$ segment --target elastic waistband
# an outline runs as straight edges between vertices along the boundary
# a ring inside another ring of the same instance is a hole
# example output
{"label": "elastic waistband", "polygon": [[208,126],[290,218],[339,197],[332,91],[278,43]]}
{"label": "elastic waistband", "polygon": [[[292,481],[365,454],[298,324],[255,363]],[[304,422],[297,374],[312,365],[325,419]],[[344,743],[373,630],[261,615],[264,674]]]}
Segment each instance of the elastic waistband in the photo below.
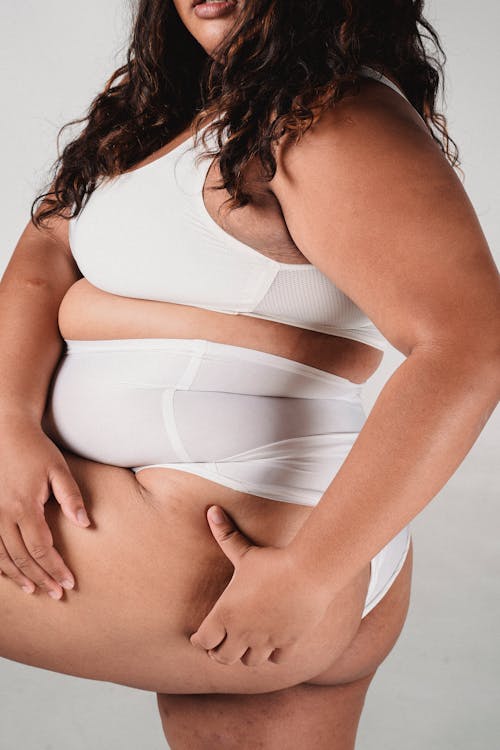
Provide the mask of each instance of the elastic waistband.
{"label": "elastic waistband", "polygon": [[212,357],[218,361],[224,360],[232,364],[236,362],[244,365],[245,362],[267,366],[293,374],[304,376],[311,380],[331,387],[333,392],[342,392],[348,397],[359,398],[363,384],[356,383],[340,376],[282,356],[246,347],[201,339],[149,338],[134,339],[65,340],[67,354],[74,354],[88,352],[122,352],[142,350],[153,351],[165,351],[188,355],[198,355],[207,361]]}

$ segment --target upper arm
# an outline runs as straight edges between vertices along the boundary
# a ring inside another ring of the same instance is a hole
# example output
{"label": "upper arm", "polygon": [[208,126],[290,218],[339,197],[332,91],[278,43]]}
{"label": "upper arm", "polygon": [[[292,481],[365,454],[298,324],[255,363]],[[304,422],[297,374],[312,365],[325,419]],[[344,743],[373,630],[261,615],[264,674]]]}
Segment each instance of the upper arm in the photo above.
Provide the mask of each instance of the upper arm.
{"label": "upper arm", "polygon": [[2,280],[3,284],[27,282],[39,286],[44,286],[54,290],[61,298],[72,283],[83,277],[71,252],[68,237],[68,220],[60,216],[51,216],[47,223],[39,229],[29,220],[21,234],[5,270]]}
{"label": "upper arm", "polygon": [[406,355],[416,346],[452,340],[489,346],[495,323],[498,346],[499,294],[498,273],[476,214],[457,175],[410,105],[392,90],[380,91],[381,83],[366,87],[356,97],[346,98],[326,113],[296,144],[280,143],[276,152],[277,168],[271,187],[280,204],[290,234],[300,251],[367,314],[391,344]]}

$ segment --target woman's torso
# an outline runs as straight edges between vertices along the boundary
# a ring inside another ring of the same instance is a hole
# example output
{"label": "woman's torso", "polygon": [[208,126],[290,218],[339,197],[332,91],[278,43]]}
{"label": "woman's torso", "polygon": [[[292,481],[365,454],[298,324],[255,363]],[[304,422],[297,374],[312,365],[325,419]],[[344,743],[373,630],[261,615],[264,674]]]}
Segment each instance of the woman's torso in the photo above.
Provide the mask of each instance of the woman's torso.
{"label": "woman's torso", "polygon": [[[244,314],[234,315],[185,304],[132,297],[109,293],[83,277],[69,288],[61,303],[59,311],[59,328],[64,339],[173,338],[198,338],[253,348],[286,357],[339,375],[355,382],[364,382],[377,368],[383,357],[383,351],[361,341]],[[252,165],[247,174],[254,197],[250,204],[228,214],[224,210],[222,219],[218,212],[221,205],[229,196],[226,190],[209,190],[219,182],[220,174],[215,160],[209,167],[201,194],[207,216],[223,230],[229,239],[235,238],[262,256],[287,265],[292,271],[295,264],[306,270],[307,260],[294,243],[288,231],[278,202],[269,184],[258,180],[258,169]],[[161,165],[155,163],[189,140],[189,128],[168,144],[126,173],[127,177],[149,165],[168,167],[168,161]],[[140,265],[141,251],[137,248],[138,273],[148,274],[148,267]],[[387,88],[368,79],[363,85]],[[105,254],[106,246],[99,250]]]}
{"label": "woman's torso", "polygon": [[[169,622],[162,622],[161,643],[166,643],[177,667],[176,684],[190,680],[190,689],[205,689],[197,683],[206,676],[206,669],[193,668],[189,675],[189,665],[195,661],[186,634],[192,632],[227,584],[222,575],[227,568],[227,559],[215,549],[212,537],[203,520],[208,505],[216,502],[222,505],[242,530],[257,543],[280,546],[293,537],[312,511],[310,506],[273,500],[234,490],[188,473],[162,468],[147,468],[134,477],[121,468],[83,461],[69,452],[68,463],[79,484],[95,502],[105,496],[104,508],[115,508],[114,498],[122,506],[123,496],[134,498],[133,506],[140,508],[140,514],[132,515],[132,521],[119,539],[126,539],[144,527],[139,519],[152,517],[160,532],[163,555],[159,569],[177,573],[159,576],[170,587],[167,591]],[[198,338],[252,348],[289,358],[362,383],[376,370],[383,356],[381,351],[361,342],[277,322],[244,315],[230,315],[183,304],[131,298],[105,292],[82,278],[69,288],[60,306],[58,323],[64,339],[159,338]],[[230,214],[224,226],[225,231],[278,261],[303,264],[306,260],[289,236],[278,202],[269,188],[260,194],[256,202]],[[334,663],[333,653],[342,653],[345,643],[351,642],[358,625],[370,572],[368,564],[354,582],[341,593],[315,633],[308,635],[307,669],[311,675],[316,645],[320,653],[318,673]],[[376,634],[377,621],[375,611],[364,620],[374,624],[364,634],[374,633],[373,646],[360,645],[353,666],[352,651],[336,673],[335,666],[324,673],[325,682],[351,679],[357,668],[373,663],[373,650],[379,653],[384,645]],[[207,191],[205,198],[206,207],[214,221],[218,221],[217,210],[228,194],[224,191]],[[228,690],[227,680],[232,679],[233,667],[225,667],[213,678],[210,689]],[[190,133],[186,131],[141,164],[151,163],[184,141]],[[389,624],[401,621],[401,605],[391,606],[389,593],[385,602],[391,609],[391,617],[385,615],[384,632],[390,632]],[[183,544],[171,546],[161,529],[172,529]],[[207,187],[218,182],[218,171],[213,167],[208,176]],[[206,570],[212,571],[211,582],[217,591],[206,587]],[[116,529],[102,517],[100,528]],[[137,491],[145,502],[137,504],[135,500]]]}

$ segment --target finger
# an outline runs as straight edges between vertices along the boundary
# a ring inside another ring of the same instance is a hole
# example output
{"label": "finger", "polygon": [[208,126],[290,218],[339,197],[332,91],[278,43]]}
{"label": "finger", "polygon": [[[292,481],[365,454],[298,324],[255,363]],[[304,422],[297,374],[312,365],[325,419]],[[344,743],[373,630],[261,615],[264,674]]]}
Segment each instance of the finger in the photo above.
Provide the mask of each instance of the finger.
{"label": "finger", "polygon": [[209,649],[207,653],[214,660],[225,665],[232,665],[239,661],[248,649],[248,644],[241,639],[227,637],[222,644],[216,648]]}
{"label": "finger", "polygon": [[21,573],[17,567],[14,564],[1,539],[0,540],[0,568],[1,572],[10,578],[28,593],[33,593],[36,587],[34,583]]}
{"label": "finger", "polygon": [[252,541],[241,532],[229,516],[218,506],[212,506],[208,509],[207,516],[210,528],[215,539],[225,554],[236,567],[238,560],[246,554],[250,548],[255,546]]}
{"label": "finger", "polygon": [[25,545],[18,527],[15,525],[2,532],[2,539],[9,555],[15,566],[27,577],[53,598],[57,599],[61,597],[63,592],[61,587],[54,581],[48,575],[32,558]]}
{"label": "finger", "polygon": [[194,645],[206,650],[217,647],[226,637],[226,631],[222,622],[216,617],[208,615],[202,623],[198,630],[190,636],[190,642]]}
{"label": "finger", "polygon": [[263,664],[268,661],[270,656],[275,649],[273,647],[253,648],[248,648],[244,655],[241,658],[242,663],[246,666],[252,667],[253,666],[259,666]]}
{"label": "finger", "polygon": [[54,496],[60,505],[65,516],[79,526],[87,527],[91,523],[86,511],[81,493],[78,485],[68,468],[65,466],[56,466],[49,473],[49,478]]}
{"label": "finger", "polygon": [[294,659],[296,655],[295,644],[291,645],[274,649],[268,658],[272,662],[276,664],[289,663]]}
{"label": "finger", "polygon": [[57,551],[53,545],[53,536],[45,518],[43,507],[26,515],[18,524],[22,538],[29,553],[42,569],[46,571],[62,588],[72,589],[74,585],[74,578]]}

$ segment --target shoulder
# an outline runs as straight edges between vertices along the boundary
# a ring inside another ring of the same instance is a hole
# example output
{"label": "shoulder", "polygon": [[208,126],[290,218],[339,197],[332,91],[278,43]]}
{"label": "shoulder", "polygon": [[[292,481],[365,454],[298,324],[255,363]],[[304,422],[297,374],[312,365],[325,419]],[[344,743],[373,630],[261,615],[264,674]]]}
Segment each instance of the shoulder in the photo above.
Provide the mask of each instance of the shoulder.
{"label": "shoulder", "polygon": [[276,172],[269,184],[278,199],[280,195],[284,198],[287,186],[298,179],[316,174],[318,180],[330,176],[361,172],[370,164],[379,168],[389,169],[396,156],[410,163],[425,152],[438,165],[450,164],[432,137],[426,124],[411,104],[398,93],[385,84],[370,78],[363,78],[360,82],[359,93],[346,95],[342,100],[324,111],[296,142],[288,133],[278,142],[275,153],[276,161]]}
{"label": "shoulder", "polygon": [[[485,289],[480,280],[490,264],[488,248],[471,203],[454,169],[418,114],[405,98],[389,87],[374,80],[362,82],[359,95],[349,96],[322,114],[297,142],[283,140],[276,151],[277,169],[271,185],[291,238],[302,254],[363,310],[390,342],[402,352],[408,353],[417,342],[445,336],[453,327],[473,330],[466,314],[480,302],[473,287]],[[464,315],[458,314],[456,298],[464,300]],[[478,274],[471,278],[475,266]]]}

